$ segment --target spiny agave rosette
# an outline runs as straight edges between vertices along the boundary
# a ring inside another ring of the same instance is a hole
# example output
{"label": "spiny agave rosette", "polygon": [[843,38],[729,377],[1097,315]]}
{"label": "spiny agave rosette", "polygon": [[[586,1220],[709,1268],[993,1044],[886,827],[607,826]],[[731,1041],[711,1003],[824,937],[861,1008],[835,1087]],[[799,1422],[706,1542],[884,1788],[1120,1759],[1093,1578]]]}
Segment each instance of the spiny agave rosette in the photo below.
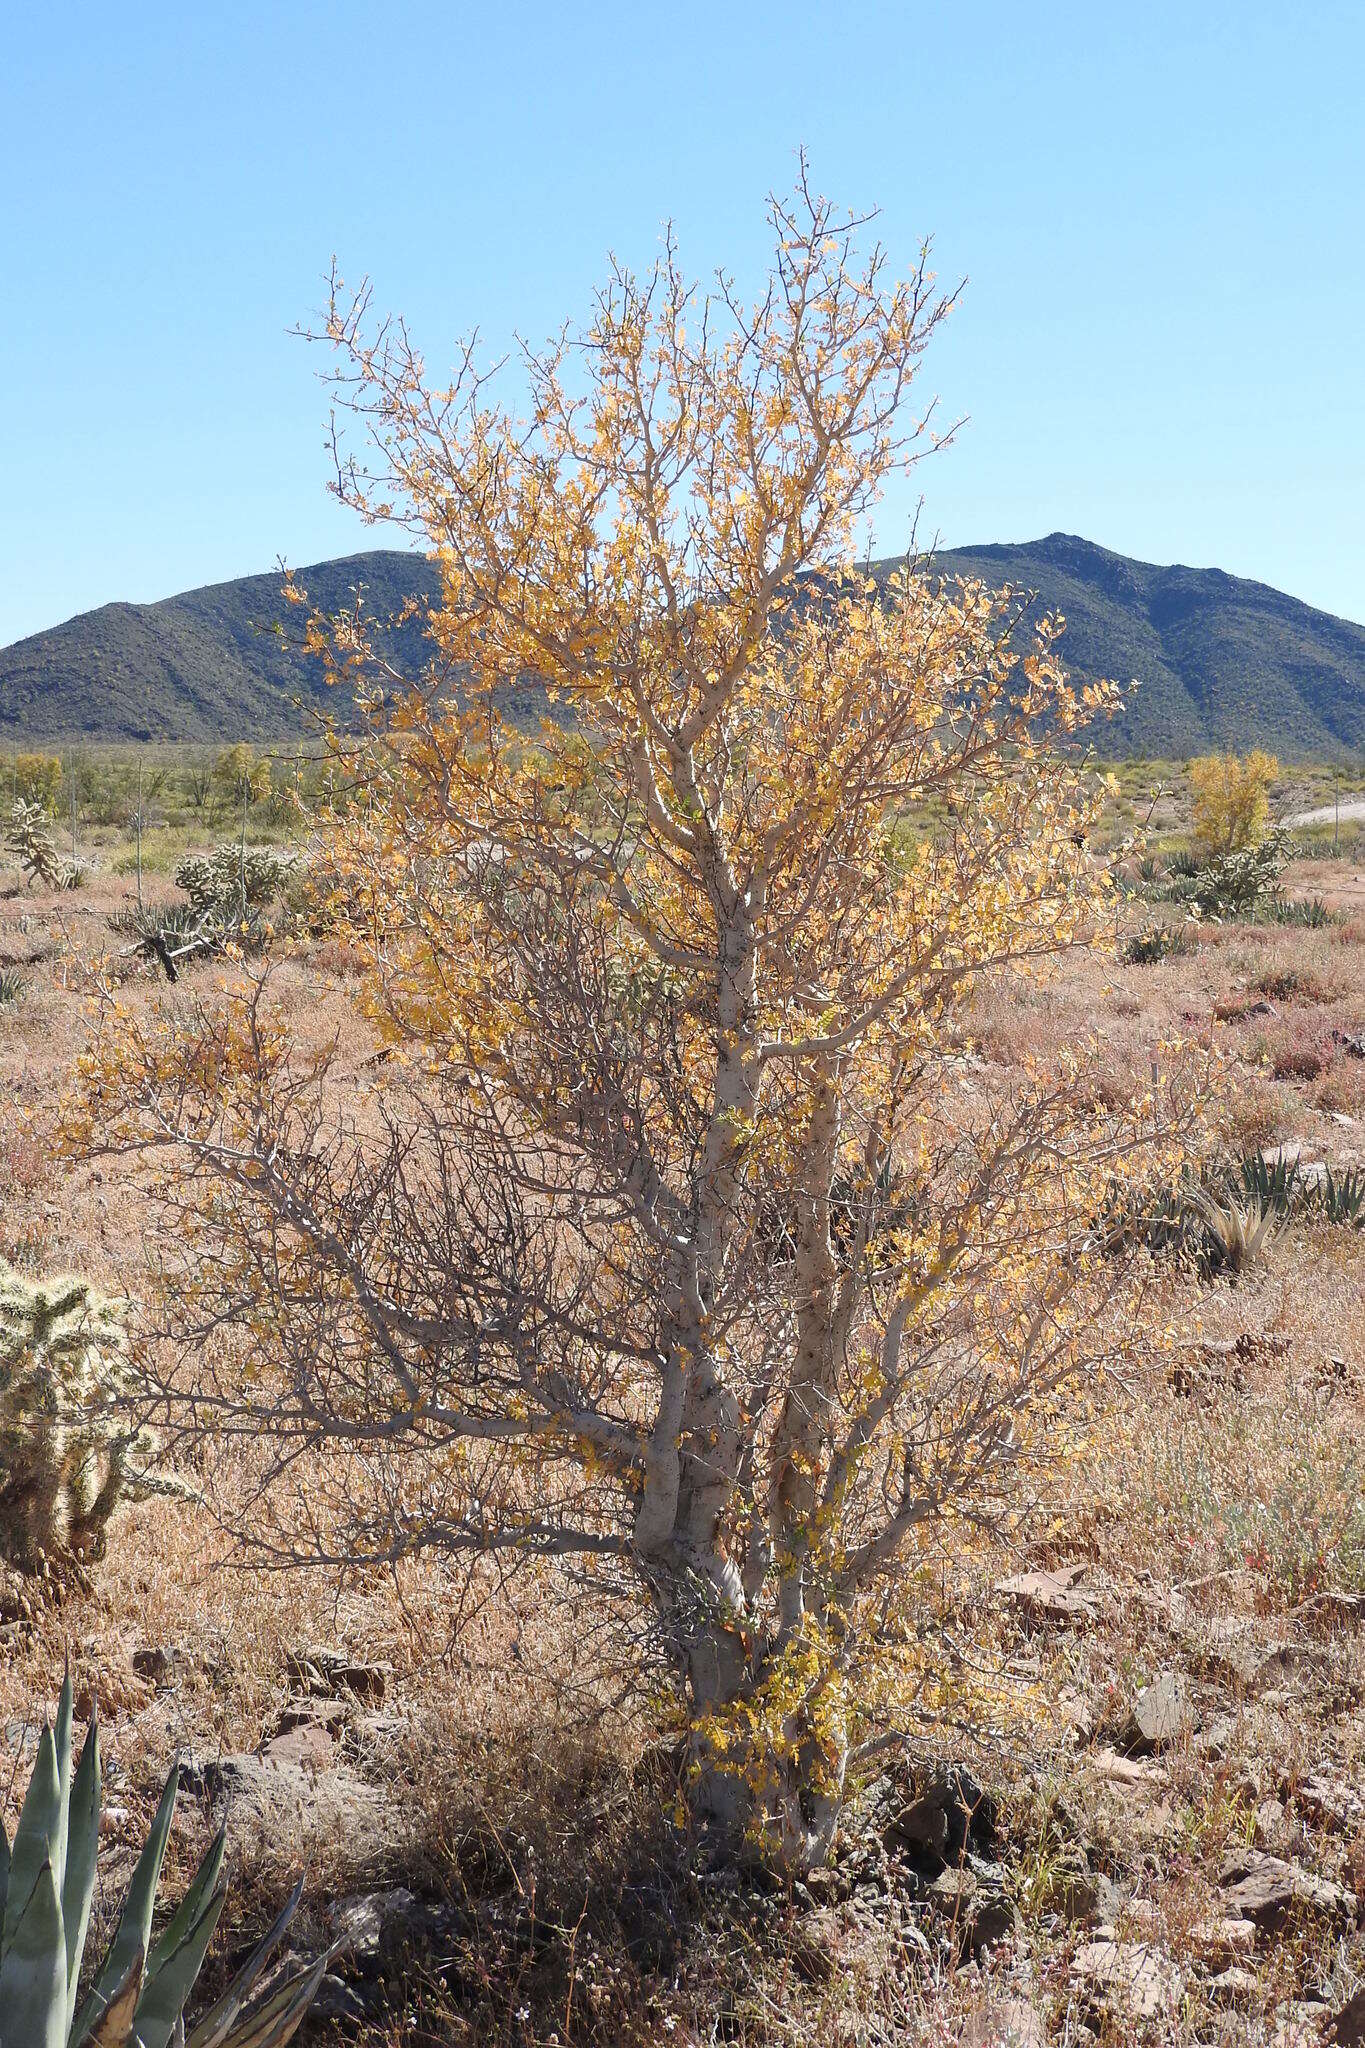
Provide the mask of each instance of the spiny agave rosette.
{"label": "spiny agave rosette", "polygon": [[183,2014],[225,1902],[221,1831],[200,1864],[180,1904],[154,1941],[151,1932],[157,1886],[176,1804],[178,1768],[171,1772],[103,1964],[78,2011],[78,1989],[95,1885],[101,1800],[101,1769],[97,1722],[92,1717],[78,1765],[72,1774],[72,1689],[69,1675],[62,1689],[55,1728],[45,1726],[12,1849],[0,1826],[0,2048],[245,2048],[281,2048],[295,2033],[325,1971],[327,1956],[287,1971],[252,2002],[252,1993],[293,1917],[301,1885],[222,1996],[187,2033]]}
{"label": "spiny agave rosette", "polygon": [[84,1279],[72,1276],[32,1281],[0,1262],[0,1554],[23,1566],[68,1549],[99,1555],[110,1514],[128,1491],[179,1491],[174,1482],[153,1471],[157,1438],[137,1417],[137,1390],[119,1303],[98,1295]]}

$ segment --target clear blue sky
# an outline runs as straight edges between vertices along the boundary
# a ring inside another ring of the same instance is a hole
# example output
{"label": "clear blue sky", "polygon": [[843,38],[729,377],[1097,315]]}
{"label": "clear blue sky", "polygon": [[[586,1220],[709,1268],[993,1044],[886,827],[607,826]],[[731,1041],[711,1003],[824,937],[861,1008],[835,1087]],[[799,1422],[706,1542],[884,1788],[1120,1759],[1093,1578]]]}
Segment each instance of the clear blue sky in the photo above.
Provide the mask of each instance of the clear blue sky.
{"label": "clear blue sky", "polygon": [[[885,236],[907,256],[932,232],[941,278],[970,277],[968,294],[925,368],[948,410],[972,415],[960,445],[919,470],[928,526],[950,544],[1070,530],[1147,559],[1215,563],[1365,620],[1365,6],[1242,0],[1141,5],[773,5],[409,4],[411,0],[109,5],[9,9],[0,82],[0,644],[110,598],[151,599],[197,583],[382,542],[326,499],[319,364],[286,330],[317,306],[330,255],[410,319],[434,366],[474,323],[495,344],[585,311],[607,247],[646,263],[670,214],[694,270],[722,262],[756,282],[764,254],[763,193],[789,180],[798,143],[831,197],[883,207]],[[888,502],[876,538],[888,550],[905,542],[910,499]]]}

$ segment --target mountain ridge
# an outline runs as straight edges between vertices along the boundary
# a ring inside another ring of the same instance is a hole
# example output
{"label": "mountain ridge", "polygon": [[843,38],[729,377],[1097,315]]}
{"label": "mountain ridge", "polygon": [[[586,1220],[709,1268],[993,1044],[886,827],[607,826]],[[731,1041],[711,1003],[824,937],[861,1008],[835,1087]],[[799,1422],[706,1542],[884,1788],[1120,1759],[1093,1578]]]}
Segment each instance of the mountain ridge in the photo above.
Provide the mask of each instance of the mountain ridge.
{"label": "mountain ridge", "polygon": [[[995,542],[938,551],[926,565],[929,573],[973,576],[1034,590],[1041,609],[1061,612],[1068,622],[1061,657],[1079,680],[1138,681],[1122,717],[1093,735],[1104,754],[1185,755],[1213,745],[1267,745],[1290,759],[1332,755],[1365,747],[1365,626],[1336,617],[1274,588],[1221,570],[1145,563],[1060,531],[1028,543]],[[199,587],[149,604],[114,601],[0,649],[0,736],[7,741],[199,741],[282,738],[299,732],[324,700],[336,709],[316,663],[303,660],[281,634],[287,612],[276,571]],[[382,549],[334,558],[298,572],[311,597],[326,610],[340,609],[360,583],[377,618],[396,614],[405,598],[433,593],[436,573],[425,556]],[[425,647],[418,626],[396,629],[390,647],[399,666],[419,665]],[[534,717],[535,692],[527,691],[516,707]],[[896,564],[885,559],[870,565],[883,578]]]}

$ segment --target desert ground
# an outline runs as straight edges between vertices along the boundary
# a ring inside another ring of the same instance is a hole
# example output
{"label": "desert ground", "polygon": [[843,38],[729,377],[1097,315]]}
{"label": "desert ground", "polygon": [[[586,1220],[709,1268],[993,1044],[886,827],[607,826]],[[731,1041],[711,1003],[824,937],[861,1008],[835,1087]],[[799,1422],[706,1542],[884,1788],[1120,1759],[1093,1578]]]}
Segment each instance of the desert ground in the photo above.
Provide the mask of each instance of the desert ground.
{"label": "desert ground", "polygon": [[[945,1669],[982,1672],[989,1712],[924,1712],[921,1735],[871,1769],[830,1867],[803,1883],[743,1882],[697,1862],[667,1792],[679,1768],[672,1748],[623,1704],[587,1630],[550,1597],[486,1596],[475,1609],[433,1562],[386,1574],[277,1572],[233,1547],[218,1512],[226,1492],[250,1485],[249,1448],[184,1470],[184,1494],[121,1507],[104,1558],[76,1577],[6,1577],[0,1596],[0,1733],[11,1830],[41,1720],[70,1658],[81,1718],[98,1702],[109,1763],[99,1910],[108,1915],[135,1859],[170,1760],[185,1759],[185,1794],[171,1854],[180,1877],[225,1817],[233,1891],[210,1971],[221,1978],[306,1869],[295,1948],[336,1951],[304,2040],[377,2043],[793,2042],[1361,2042],[1365,2033],[1365,1233],[1300,1202],[1238,1273],[1152,1252],[1145,1298],[1153,1339],[1142,1373],[1096,1379],[1081,1426],[1043,1475],[1022,1539],[967,1541],[916,1561],[923,1632]],[[1173,915],[1152,886],[1188,820],[1181,778],[1129,773],[1114,807],[1114,839],[1145,823],[1152,858],[1125,857],[1111,957],[975,992],[960,1084],[1097,1032],[1115,1092],[1139,1088],[1160,1042],[1174,1035],[1220,1049],[1226,1071],[1212,1144],[1218,1160],[1298,1158],[1303,1176],[1365,1168],[1365,838],[1320,830],[1282,878],[1289,902],[1321,902],[1323,922],[1188,918],[1180,949],[1145,965],[1129,942]],[[3,877],[0,960],[23,983],[0,1010],[0,1255],[26,1272],[73,1269],[136,1301],[155,1253],[155,1206],[137,1168],[63,1156],[59,1115],[103,985],[136,1010],[166,995],[157,965],[127,957],[108,922],[136,890],[126,827],[89,834],[85,886],[62,894]],[[376,1043],[356,1007],[356,967],[343,941],[302,935],[281,943],[273,997],[301,1035],[338,1036],[343,1076],[369,1071]],[[210,831],[191,822],[148,838],[144,889],[166,896],[175,853]],[[211,1004],[231,965],[190,965],[177,989]]]}

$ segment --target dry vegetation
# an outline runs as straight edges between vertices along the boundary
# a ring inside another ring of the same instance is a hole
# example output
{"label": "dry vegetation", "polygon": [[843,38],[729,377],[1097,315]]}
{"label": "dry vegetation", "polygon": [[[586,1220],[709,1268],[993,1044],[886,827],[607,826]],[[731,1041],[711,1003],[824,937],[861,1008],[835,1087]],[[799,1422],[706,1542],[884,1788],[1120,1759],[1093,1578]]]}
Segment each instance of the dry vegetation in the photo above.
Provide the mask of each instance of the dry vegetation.
{"label": "dry vegetation", "polygon": [[[301,1860],[309,1864],[301,1947],[350,1930],[310,2038],[383,2042],[791,2041],[1317,2041],[1365,1976],[1365,1817],[1365,1235],[1303,1208],[1235,1280],[1155,1257],[1142,1313],[1163,1337],[1139,1372],[1096,1378],[1038,1486],[1021,1538],[948,1536],[917,1558],[910,1602],[928,1655],[920,1732],[870,1765],[830,1869],[784,1884],[705,1867],[675,1805],[678,1758],[619,1691],[592,1631],[530,1587],[463,1586],[464,1615],[437,1560],[386,1573],[271,1572],[235,1554],[215,1511],[252,1485],[251,1445],[196,1456],[182,1474],[201,1497],[120,1508],[104,1561],[90,1573],[4,1582],[0,1714],[15,1791],[64,1656],[71,1656],[81,1714],[98,1698],[115,1789],[106,1822],[105,1910],[131,1865],[172,1752],[189,1752],[196,1791],[172,1851],[183,1876],[226,1799],[236,1886],[230,1945],[239,1949]],[[1116,1102],[1141,1086],[1158,1043],[1176,1033],[1217,1046],[1227,1060],[1217,1152],[1283,1145],[1340,1170],[1365,1160],[1365,868],[1352,845],[1289,870],[1290,895],[1326,904],[1328,924],[1202,923],[1190,948],[1149,966],[1089,961],[977,995],[959,1080],[1053,1060],[1060,1046],[1098,1030]],[[147,1269],[148,1191],[134,1167],[59,1162],[58,1108],[91,1025],[90,995],[117,950],[105,921],[133,891],[115,848],[76,894],[12,885],[0,903],[0,967],[18,965],[26,985],[0,1012],[0,1255],[27,1271],[76,1268],[109,1292],[139,1295]],[[274,994],[303,1037],[338,1042],[337,1087],[373,1073],[375,1044],[354,1003],[356,961],[344,941],[303,937],[283,949]],[[912,1802],[944,1765],[965,1765],[989,1796],[968,1837]],[[1237,1876],[1257,1851],[1283,1860],[1282,1901]],[[122,962],[122,995],[135,1012],[156,994],[155,969]],[[1165,915],[1137,892],[1119,902],[1119,939]],[[190,979],[206,1002],[238,970],[203,963]],[[1159,821],[1168,847],[1187,823],[1179,785]],[[348,1676],[309,1646],[346,1654]]]}

